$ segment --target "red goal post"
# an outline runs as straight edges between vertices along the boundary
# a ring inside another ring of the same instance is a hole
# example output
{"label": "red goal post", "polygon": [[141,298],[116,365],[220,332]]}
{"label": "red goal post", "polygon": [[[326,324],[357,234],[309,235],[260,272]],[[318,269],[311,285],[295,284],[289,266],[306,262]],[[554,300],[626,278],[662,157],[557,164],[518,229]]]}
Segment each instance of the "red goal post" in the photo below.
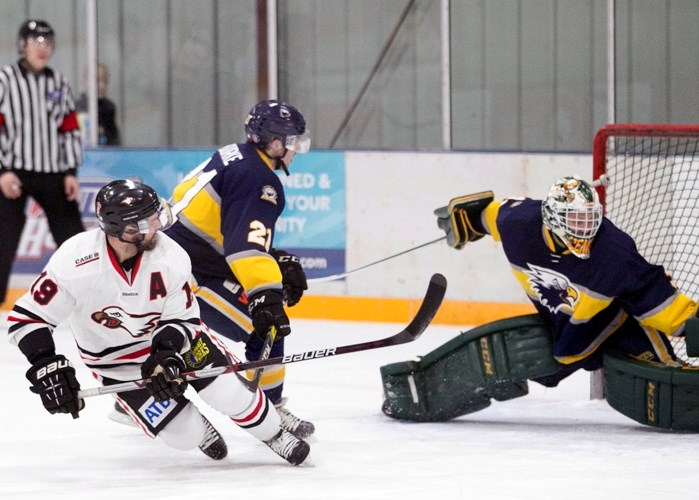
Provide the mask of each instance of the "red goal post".
{"label": "red goal post", "polygon": [[[679,289],[695,300],[699,300],[699,125],[613,124],[602,127],[596,134],[593,144],[593,179],[605,175],[609,177],[609,185],[597,187],[607,217],[619,227],[633,237],[641,254],[650,262],[663,265]],[[687,358],[683,339],[673,338],[673,344],[678,356],[695,366],[699,366],[699,358]]]}

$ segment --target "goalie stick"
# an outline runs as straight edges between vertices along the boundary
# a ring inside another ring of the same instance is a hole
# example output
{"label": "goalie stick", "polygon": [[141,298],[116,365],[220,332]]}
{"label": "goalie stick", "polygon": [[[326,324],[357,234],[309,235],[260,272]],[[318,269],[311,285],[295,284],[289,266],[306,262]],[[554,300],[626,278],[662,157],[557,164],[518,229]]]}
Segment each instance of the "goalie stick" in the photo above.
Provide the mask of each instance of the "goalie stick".
{"label": "goalie stick", "polygon": [[357,272],[392,259],[432,244],[445,240],[447,236],[443,236],[438,238],[418,245],[381,259],[343,273],[308,279],[307,282],[311,284],[338,280]]}
{"label": "goalie stick", "polygon": [[[223,374],[261,368],[273,365],[280,365],[356,352],[408,343],[417,339],[429,325],[440,307],[446,291],[447,281],[443,275],[437,273],[432,276],[423,300],[417,312],[409,324],[401,331],[391,336],[382,339],[354,344],[308,351],[271,358],[239,363],[221,367],[214,367],[191,372],[186,372],[181,375],[188,381],[218,376]],[[94,396],[130,391],[145,388],[147,380],[143,379],[78,391],[78,398],[82,399]]]}
{"label": "goalie stick", "polygon": [[[446,235],[438,238],[415,246],[381,259],[342,273],[307,279],[307,284],[323,283],[342,279],[350,275],[376,265],[419,249],[447,239]],[[603,173],[601,176],[591,182],[591,187],[607,187],[610,182],[610,177]]]}

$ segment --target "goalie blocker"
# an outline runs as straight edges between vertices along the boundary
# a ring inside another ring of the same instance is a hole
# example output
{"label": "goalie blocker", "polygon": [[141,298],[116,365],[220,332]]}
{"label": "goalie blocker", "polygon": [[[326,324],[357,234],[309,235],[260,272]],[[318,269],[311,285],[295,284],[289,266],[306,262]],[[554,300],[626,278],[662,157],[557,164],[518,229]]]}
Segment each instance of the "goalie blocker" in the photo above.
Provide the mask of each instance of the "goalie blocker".
{"label": "goalie blocker", "polygon": [[[492,399],[502,401],[526,395],[528,391],[528,380],[556,373],[560,367],[553,357],[551,335],[548,328],[536,313],[493,322],[463,333],[416,361],[409,361],[385,365],[380,369],[385,397],[382,410],[386,415],[399,420],[422,422],[440,422],[478,411],[489,406]],[[658,363],[636,360],[622,354],[604,354],[605,391],[608,404],[617,411],[642,424],[665,429],[699,432],[699,369],[695,367],[672,367]],[[689,320],[686,329],[688,347],[699,346],[699,320]]]}

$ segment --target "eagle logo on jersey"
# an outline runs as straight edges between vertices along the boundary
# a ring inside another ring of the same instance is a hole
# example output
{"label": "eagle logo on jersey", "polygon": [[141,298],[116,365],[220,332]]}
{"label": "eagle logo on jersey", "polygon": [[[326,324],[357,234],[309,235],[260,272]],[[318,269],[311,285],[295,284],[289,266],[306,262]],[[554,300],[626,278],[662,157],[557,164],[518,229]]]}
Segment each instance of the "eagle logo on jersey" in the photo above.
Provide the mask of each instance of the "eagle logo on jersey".
{"label": "eagle logo on jersey", "polygon": [[92,314],[91,319],[97,323],[111,330],[122,329],[129,333],[132,337],[137,338],[151,333],[155,328],[160,318],[160,314],[156,313],[149,313],[140,315],[128,313],[118,306],[110,306]]}
{"label": "eagle logo on jersey", "polygon": [[276,205],[278,196],[276,190],[273,186],[269,185],[262,186],[262,193],[260,198],[263,200],[268,201]]}
{"label": "eagle logo on jersey", "polygon": [[571,284],[566,276],[548,269],[529,264],[529,271],[524,271],[528,277],[528,281],[532,290],[536,293],[540,303],[554,313],[558,312],[562,309],[572,311],[573,307],[579,298],[579,293],[575,287]]}

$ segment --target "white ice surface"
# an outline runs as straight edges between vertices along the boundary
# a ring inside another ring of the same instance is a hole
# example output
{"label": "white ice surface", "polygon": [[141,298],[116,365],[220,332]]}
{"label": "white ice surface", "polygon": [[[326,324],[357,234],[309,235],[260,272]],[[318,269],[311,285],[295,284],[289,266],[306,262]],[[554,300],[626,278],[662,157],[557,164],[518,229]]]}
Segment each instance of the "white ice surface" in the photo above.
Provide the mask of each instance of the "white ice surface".
{"label": "white ice surface", "polygon": [[[420,339],[410,344],[287,365],[287,394],[291,411],[316,423],[317,431],[311,454],[314,467],[292,467],[224,417],[206,407],[202,409],[227,440],[230,455],[221,462],[212,461],[197,450],[180,452],[106,418],[113,402],[110,396],[90,398],[79,419],[45,413],[37,395],[30,393],[24,374],[28,366],[16,347],[0,341],[0,362],[3,367],[0,420],[0,498],[5,500],[22,498],[81,499],[273,499],[282,500],[305,499],[537,499],[655,499],[699,497],[699,436],[660,431],[639,425],[610,408],[605,402],[588,400],[589,374],[577,373],[553,390],[530,383],[530,394],[447,423],[415,424],[393,421],[380,412],[382,394],[379,367],[386,363],[409,360],[424,354],[458,334],[457,327],[431,326]],[[294,321],[294,332],[288,340],[289,353],[380,338],[396,333],[403,325],[316,321]],[[71,339],[64,330],[57,333],[59,349],[77,361]],[[90,374],[78,361],[78,372],[83,388],[95,386]]]}

